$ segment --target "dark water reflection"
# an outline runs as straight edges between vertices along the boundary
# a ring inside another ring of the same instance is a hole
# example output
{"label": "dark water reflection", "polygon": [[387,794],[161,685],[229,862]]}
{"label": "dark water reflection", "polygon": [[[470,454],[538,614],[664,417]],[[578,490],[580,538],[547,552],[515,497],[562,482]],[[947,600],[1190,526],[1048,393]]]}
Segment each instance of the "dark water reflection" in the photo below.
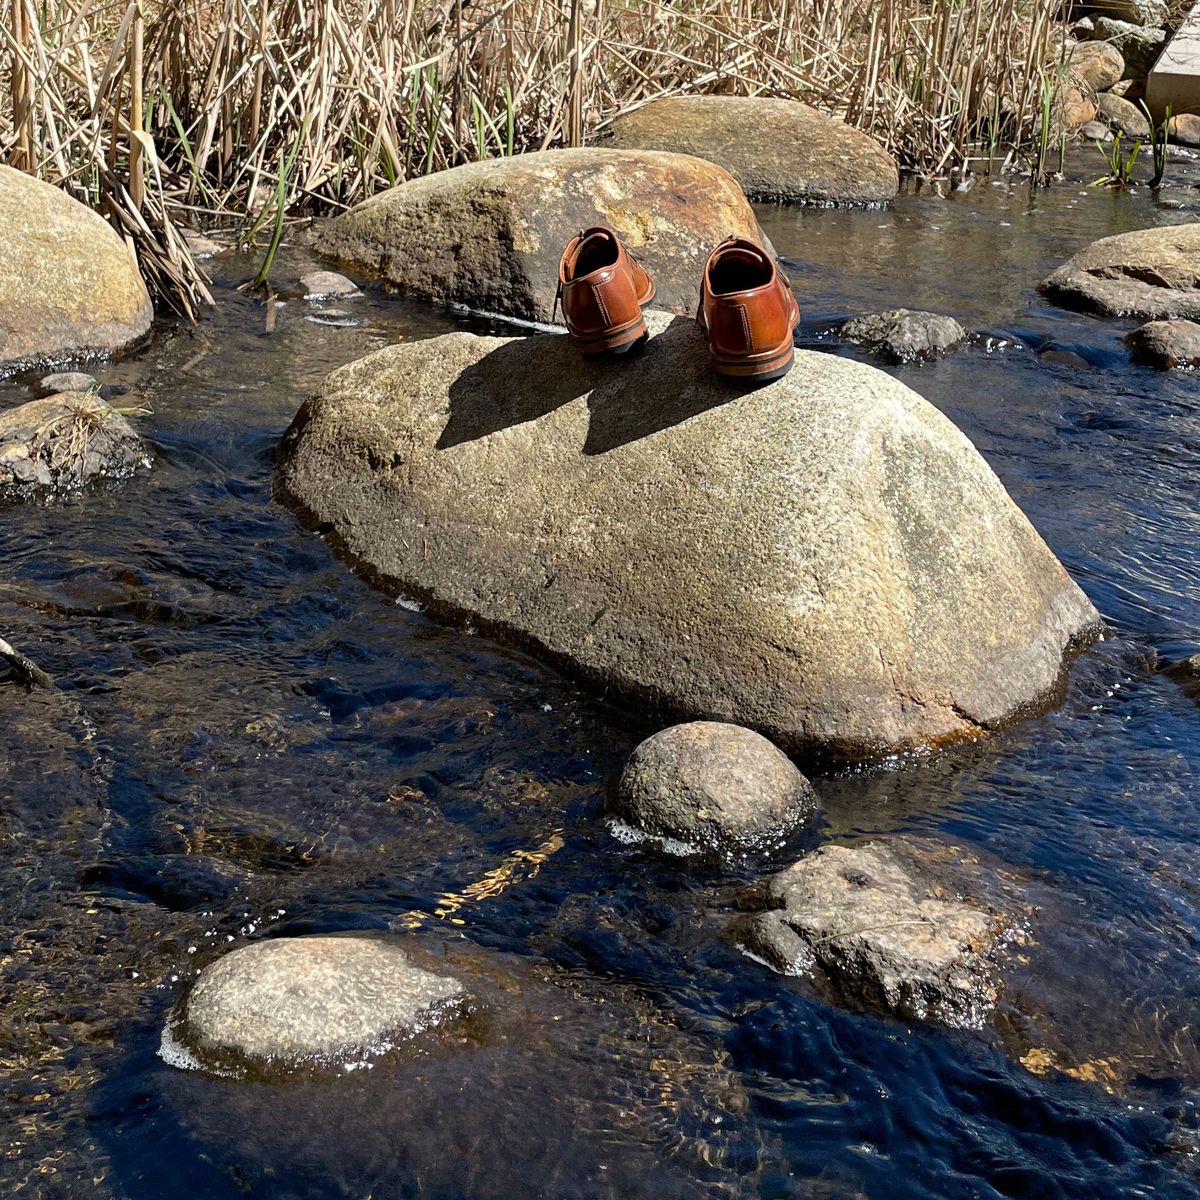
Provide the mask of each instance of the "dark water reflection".
{"label": "dark water reflection", "polygon": [[[56,695],[0,690],[2,948],[0,1042],[6,1109],[0,1176],[5,1194],[53,1197],[617,1197],[1195,1196],[1200,840],[1195,814],[1200,711],[1154,664],[1198,649],[1196,464],[1200,439],[1197,377],[1129,368],[1119,338],[1130,324],[1065,314],[1042,303],[1032,285],[1091,237],[1187,216],[1145,194],[1116,196],[1069,183],[1040,194],[983,183],[966,196],[902,198],[892,213],[762,212],[805,305],[804,341],[833,349],[826,332],[840,315],[896,304],[947,311],[993,338],[930,368],[897,371],[963,427],[1111,623],[1114,635],[1077,664],[1063,708],[986,743],[819,783],[829,837],[898,831],[961,843],[1014,873],[1037,907],[1037,942],[994,1031],[979,1035],[929,1030],[838,1010],[737,955],[718,935],[751,866],[716,875],[657,860],[612,841],[599,816],[604,782],[640,734],[638,724],[519,654],[431,621],[360,582],[270,497],[271,451],[306,391],[327,369],[398,337],[426,337],[468,319],[375,295],[345,303],[368,322],[355,328],[314,324],[291,299],[267,334],[262,309],[230,289],[246,265],[220,265],[220,309],[200,330],[161,329],[145,352],[102,369],[103,381],[149,403],[156,468],[115,495],[3,513],[0,629],[63,681]],[[160,1026],[186,979],[220,951],[265,933],[397,928],[504,980],[491,1034],[476,1050],[303,1086],[236,1083],[175,1071],[156,1057]],[[0,383],[0,404],[26,399],[27,379]],[[1076,1074],[1033,1075],[1038,1052]],[[1169,202],[1197,196],[1183,168]],[[280,269],[290,279],[308,261],[295,251]]]}

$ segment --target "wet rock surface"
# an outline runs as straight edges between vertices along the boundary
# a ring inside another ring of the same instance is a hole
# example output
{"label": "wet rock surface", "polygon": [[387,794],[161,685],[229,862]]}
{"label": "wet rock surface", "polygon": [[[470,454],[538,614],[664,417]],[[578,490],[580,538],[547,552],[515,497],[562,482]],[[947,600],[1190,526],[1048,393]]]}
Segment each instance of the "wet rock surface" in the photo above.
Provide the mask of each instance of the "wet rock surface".
{"label": "wet rock surface", "polygon": [[235,1182],[284,1175],[305,1180],[305,1197],[370,1195],[385,1200],[420,1194],[509,1200],[536,1175],[538,1193],[604,1200],[647,1194],[698,1199],[719,1196],[740,1139],[725,1132],[750,1103],[746,1088],[719,1050],[683,1029],[618,978],[592,982],[519,956],[490,953],[448,938],[428,948],[438,972],[462,979],[475,1001],[470,1015],[421,1037],[420,1044],[377,1060],[371,1069],[257,1081],[226,1080],[194,1071],[163,1071],[153,1085],[187,1136],[185,1147],[213,1146],[216,1178]]}
{"label": "wet rock surface", "polygon": [[204,1064],[219,1069],[240,1066],[287,1071],[309,1065],[338,1065],[370,1058],[436,1025],[467,1000],[465,990],[458,980],[423,969],[396,942],[360,937],[280,938],[245,946],[217,960],[202,972],[187,1000],[183,1018],[173,1032]]}
{"label": "wet rock surface", "polygon": [[849,846],[827,845],[769,880],[753,901],[774,907],[734,923],[733,937],[750,952],[785,974],[820,974],[823,987],[841,1001],[907,1019],[935,1021],[962,1027],[981,1027],[1001,992],[996,960],[1013,927],[1013,918],[977,897],[968,898],[962,893],[968,874],[956,868],[951,854],[943,852],[938,863],[902,839]]}
{"label": "wet rock surface", "polygon": [[894,199],[898,189],[898,171],[894,159],[870,136],[797,101],[759,97],[688,96],[658,99],[616,119],[604,145],[621,148],[685,153],[713,162],[730,172],[750,199],[825,205],[879,205]]}
{"label": "wet rock surface", "polygon": [[854,318],[844,324],[840,332],[844,339],[862,345],[877,355],[895,363],[905,363],[934,360],[956,349],[967,336],[967,332],[955,318],[928,312],[897,309]]}
{"label": "wet rock surface", "polygon": [[1161,319],[1175,317],[1200,318],[1200,222],[1132,231],[1103,238],[1080,251],[1039,285],[1040,290],[1057,303],[1106,315]]}
{"label": "wet rock surface", "polygon": [[102,217],[69,196],[65,191],[6,166],[0,169],[0,371],[36,360],[118,349],[144,336],[154,316],[149,296],[126,245]]}
{"label": "wet rock surface", "polygon": [[1138,360],[1161,368],[1200,367],[1200,323],[1188,320],[1151,321],[1127,335],[1125,340]]}
{"label": "wet rock surface", "polygon": [[15,499],[26,495],[71,492],[100,479],[115,480],[126,478],[151,462],[148,450],[127,419],[94,394],[71,391],[0,411],[0,491]]}
{"label": "wet rock surface", "polygon": [[450,615],[467,615],[651,710],[748,725],[784,747],[851,756],[976,734],[1046,700],[1060,681],[1066,649],[1098,628],[1096,614],[967,440],[925,401],[882,371],[817,353],[798,354],[796,370],[768,387],[738,395],[713,376],[695,322],[654,315],[651,342],[637,364],[584,363],[567,338],[493,339],[460,334],[381,351],[334,373],[300,412],[282,444],[277,480],[283,494],[329,528],[352,558]]}
{"label": "wet rock surface", "polygon": [[342,298],[357,294],[360,290],[353,280],[337,272],[327,271],[312,271],[301,277],[300,282],[307,299],[314,300],[337,298]]}
{"label": "wet rock surface", "polygon": [[599,223],[613,227],[657,282],[656,308],[695,313],[701,272],[711,248],[730,235],[759,237],[756,219],[736,181],[720,167],[686,155],[592,148],[546,151],[473,163],[402,183],[327,223],[314,237],[318,251],[374,274],[406,293],[462,304],[476,310],[546,323],[553,322],[559,261],[565,242],[577,231]]}
{"label": "wet rock surface", "polygon": [[665,729],[640,743],[618,778],[609,811],[634,829],[668,841],[682,852],[699,851],[719,852],[765,849],[814,817],[817,805],[812,787],[790,760],[762,736],[736,725],[714,722],[694,722]]}
{"label": "wet rock surface", "polygon": [[98,380],[92,375],[81,372],[63,372],[45,376],[40,381],[38,389],[41,397],[50,397],[66,392],[82,392],[99,391],[100,387]]}

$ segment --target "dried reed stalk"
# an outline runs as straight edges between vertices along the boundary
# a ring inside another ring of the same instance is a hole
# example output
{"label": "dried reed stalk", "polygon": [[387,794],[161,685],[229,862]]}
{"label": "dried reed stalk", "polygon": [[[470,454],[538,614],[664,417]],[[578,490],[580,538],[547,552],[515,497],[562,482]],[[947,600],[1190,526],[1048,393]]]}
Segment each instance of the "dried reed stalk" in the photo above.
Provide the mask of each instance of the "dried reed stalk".
{"label": "dried reed stalk", "polygon": [[120,7],[117,0],[44,0],[39,20],[30,0],[0,0],[0,89],[6,86],[12,103],[0,106],[0,153],[103,208],[130,238],[157,294],[189,314],[205,301],[204,280],[176,232],[180,220],[266,220],[293,146],[297,157],[283,187],[288,212],[334,212],[402,179],[484,157],[586,141],[620,113],[661,95],[701,92],[798,97],[879,137],[909,170],[945,171],[985,135],[992,146],[1026,143],[1036,126],[1058,4],[1053,0],[696,0],[145,0]]}

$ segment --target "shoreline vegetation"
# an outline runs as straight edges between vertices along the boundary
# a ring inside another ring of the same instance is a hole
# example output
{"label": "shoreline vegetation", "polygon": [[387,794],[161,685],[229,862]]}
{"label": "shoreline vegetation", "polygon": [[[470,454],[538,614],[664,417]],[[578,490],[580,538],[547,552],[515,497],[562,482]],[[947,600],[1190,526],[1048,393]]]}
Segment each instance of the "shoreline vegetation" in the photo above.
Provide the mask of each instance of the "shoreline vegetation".
{"label": "shoreline vegetation", "polygon": [[234,226],[242,241],[277,241],[283,218],[333,214],[399,181],[483,158],[590,142],[622,113],[660,96],[687,94],[771,95],[801,100],[875,136],[909,173],[943,176],[977,156],[993,171],[1015,164],[1044,133],[1061,74],[1061,6],[1054,0],[879,0],[379,0],[0,0],[0,159],[62,186],[107,217],[132,246],[155,300],[192,319],[212,297],[182,234],[183,227]]}

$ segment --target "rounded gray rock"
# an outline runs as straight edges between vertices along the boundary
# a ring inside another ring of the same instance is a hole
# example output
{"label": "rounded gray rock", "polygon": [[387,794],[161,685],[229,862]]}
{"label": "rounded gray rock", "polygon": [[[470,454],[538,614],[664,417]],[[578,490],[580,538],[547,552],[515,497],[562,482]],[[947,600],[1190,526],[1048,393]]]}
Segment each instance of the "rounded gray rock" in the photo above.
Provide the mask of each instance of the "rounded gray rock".
{"label": "rounded gray rock", "polygon": [[123,479],[151,463],[150,453],[128,420],[93,392],[76,391],[58,394],[0,411],[0,492],[22,497],[31,492],[69,492],[98,479]]}
{"label": "rounded gray rock", "polygon": [[864,346],[876,354],[898,364],[936,359],[955,349],[966,338],[966,330],[956,319],[947,316],[921,311],[895,309],[851,319],[842,327],[841,334],[847,340]]}
{"label": "rounded gray rock", "polygon": [[1099,618],[965,436],[929,403],[882,370],[825,353],[797,351],[795,369],[766,387],[735,393],[713,374],[704,335],[694,321],[646,313],[651,341],[635,363],[586,362],[564,335],[497,340],[463,332],[388,347],[333,372],[303,406],[280,447],[279,492],[335,534],[347,555],[434,612],[513,639],[632,705],[689,719],[728,721],[758,730],[789,752],[857,758],[977,735],[1056,700],[1066,653],[1085,643],[1099,629]]}
{"label": "rounded gray rock", "polygon": [[703,267],[711,248],[731,234],[758,238],[757,219],[736,181],[718,166],[687,155],[587,147],[534,152],[476,162],[404,181],[323,224],[313,239],[318,252],[393,285],[403,293],[464,305],[478,311],[546,323],[557,321],[556,282],[562,247],[576,231],[601,223],[614,229],[656,282],[655,307],[691,314],[696,310]]}
{"label": "rounded gray rock", "polygon": [[0,367],[82,352],[110,351],[129,344],[148,332],[153,316],[152,304],[131,252],[109,223],[61,189],[12,168],[0,165],[0,354]]}
{"label": "rounded gray rock", "polygon": [[1200,368],[1200,323],[1188,320],[1150,321],[1126,336],[1125,340],[1137,360],[1162,368]]}
{"label": "rounded gray rock", "polygon": [[708,96],[681,96],[658,99],[615,119],[607,145],[623,148],[684,153],[715,163],[731,173],[750,199],[824,205],[878,205],[890,202],[898,191],[897,163],[880,144],[864,132],[794,100],[760,97]]}
{"label": "rounded gray rock", "polygon": [[699,721],[673,726],[648,738],[636,748],[620,776],[611,807],[614,815],[636,830],[701,850],[750,848],[769,844],[811,819],[816,810],[812,786],[788,758],[767,739],[749,729],[729,723]]}
{"label": "rounded gray rock", "polygon": [[1123,133],[1128,137],[1139,138],[1148,138],[1150,134],[1150,125],[1144,113],[1134,104],[1125,98],[1109,93],[1098,95],[1096,103],[1099,119],[1107,123],[1110,127]]}
{"label": "rounded gray rock", "polygon": [[190,994],[176,1034],[204,1065],[218,1068],[246,1064],[283,1068],[348,1060],[379,1052],[437,1023],[467,996],[459,981],[418,967],[398,944],[373,937],[312,936],[257,942],[234,951],[205,968]]}
{"label": "rounded gray rock", "polygon": [[300,282],[305,291],[306,298],[313,300],[348,297],[359,293],[360,289],[354,282],[343,274],[326,270],[320,270],[307,273],[301,277]]}
{"label": "rounded gray rock", "polygon": [[1081,250],[1039,285],[1039,290],[1058,303],[1107,315],[1138,317],[1149,320],[1176,317],[1200,319],[1200,222],[1138,230],[1103,238]]}
{"label": "rounded gray rock", "polygon": [[64,372],[48,375],[41,379],[39,385],[39,395],[46,397],[68,392],[90,392],[99,390],[99,383],[94,376],[81,372]]}

